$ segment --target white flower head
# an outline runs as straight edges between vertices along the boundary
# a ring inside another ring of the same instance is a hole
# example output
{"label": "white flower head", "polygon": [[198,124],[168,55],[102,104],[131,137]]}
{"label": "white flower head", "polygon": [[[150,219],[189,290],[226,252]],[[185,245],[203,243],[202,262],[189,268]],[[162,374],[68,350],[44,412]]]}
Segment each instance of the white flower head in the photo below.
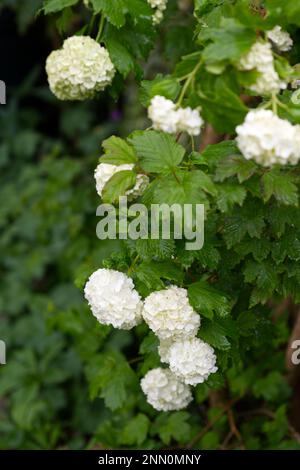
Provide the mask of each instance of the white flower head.
{"label": "white flower head", "polygon": [[169,288],[151,293],[145,300],[142,314],[144,319],[154,333],[161,339],[178,338],[194,336],[198,331],[200,324],[200,317],[193,309],[189,303],[186,289],[180,288],[176,286],[171,286]]}
{"label": "white flower head", "polygon": [[[120,171],[128,170],[132,170],[134,168],[134,164],[112,165],[113,164],[100,163],[95,170],[96,189],[101,198],[105,184],[110,180],[112,176]],[[141,195],[149,183],[149,179],[146,175],[138,174],[136,180],[134,187],[127,190],[125,194],[129,199],[133,199]]]}
{"label": "white flower head", "polygon": [[160,95],[156,95],[156,96],[152,98],[150,105],[148,109],[148,116],[152,123],[154,129],[163,131],[167,133],[176,133],[178,126],[178,115],[175,104],[170,100]]}
{"label": "white flower head", "polygon": [[61,100],[83,100],[92,98],[100,91],[110,84],[115,74],[115,69],[107,50],[101,46],[93,39],[88,36],[72,36],[64,41],[63,47],[59,50],[53,51],[46,60],[46,70],[50,87],[53,93]]}
{"label": "white flower head", "polygon": [[141,315],[142,303],[140,296],[134,287],[133,280],[121,272],[109,269],[99,269],[90,276],[84,290],[84,294],[94,315],[101,324],[111,325],[117,328],[128,330],[140,323],[142,319]]}
{"label": "white flower head", "polygon": [[281,89],[285,89],[287,85],[280,78],[275,69],[273,55],[271,46],[269,42],[265,42],[258,40],[251,48],[249,52],[242,56],[239,61],[238,68],[245,71],[256,70],[259,74],[257,81],[248,88],[259,95],[269,95],[273,93],[278,93]]}
{"label": "white flower head", "polygon": [[216,361],[216,357],[214,353],[214,349],[209,345],[198,338],[190,338],[174,342],[169,349],[168,358],[170,369],[175,375],[185,383],[193,386],[204,382],[209,376],[211,374],[217,372]]}
{"label": "white flower head", "polygon": [[179,108],[177,112],[178,114],[178,131],[185,132],[192,136],[196,136],[200,135],[201,128],[204,122],[200,115],[199,111],[196,109],[192,109],[189,107],[185,108]]}
{"label": "white flower head", "polygon": [[149,404],[159,411],[169,411],[180,410],[187,407],[192,400],[192,396],[190,387],[184,384],[168,369],[156,368],[157,369],[150,370],[141,381],[141,387],[146,397]]}
{"label": "white flower head", "polygon": [[278,50],[285,52],[290,50],[291,49],[293,45],[293,41],[288,32],[282,30],[281,26],[277,25],[271,30],[267,31],[266,35],[267,35],[268,39],[271,40]]}
{"label": "white flower head", "polygon": [[152,98],[148,111],[148,116],[152,123],[152,127],[156,130],[160,130],[169,133],[187,132],[190,136],[196,136],[200,134],[203,121],[198,110],[189,108],[177,108],[174,102],[159,95]]}
{"label": "white flower head", "polygon": [[262,166],[269,167],[275,164],[296,164],[300,158],[300,125],[293,126],[289,121],[281,119],[270,110],[261,110],[250,111],[247,115],[244,123],[236,128],[237,136],[237,143],[240,150],[246,159],[253,159]]}

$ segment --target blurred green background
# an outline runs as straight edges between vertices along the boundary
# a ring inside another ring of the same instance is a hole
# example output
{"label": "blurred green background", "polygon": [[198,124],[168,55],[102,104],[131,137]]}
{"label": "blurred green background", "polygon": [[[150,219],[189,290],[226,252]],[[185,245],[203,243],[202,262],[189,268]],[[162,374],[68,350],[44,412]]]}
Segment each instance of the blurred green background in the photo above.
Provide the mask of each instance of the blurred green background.
{"label": "blurred green background", "polygon": [[95,211],[98,201],[94,186],[93,172],[100,155],[101,141],[111,134],[128,131],[120,128],[121,117],[128,128],[139,118],[140,109],[133,109],[129,95],[125,103],[112,103],[104,97],[101,101],[90,103],[61,103],[49,92],[44,71],[44,63],[48,54],[57,44],[54,26],[43,16],[33,18],[41,0],[11,1],[0,2],[0,77],[7,84],[7,105],[0,107],[0,227],[0,338],[7,343],[7,365],[0,367],[0,448],[54,448],[67,442],[68,448],[84,448],[87,444],[87,436],[91,436],[104,417],[106,412],[100,399],[90,402],[88,394],[88,386],[84,375],[82,358],[99,348],[102,334],[95,335],[95,322],[83,299],[82,291],[73,284],[77,271],[84,272],[85,261],[99,267],[101,259],[109,254],[115,247],[97,241],[95,232],[96,222]]}

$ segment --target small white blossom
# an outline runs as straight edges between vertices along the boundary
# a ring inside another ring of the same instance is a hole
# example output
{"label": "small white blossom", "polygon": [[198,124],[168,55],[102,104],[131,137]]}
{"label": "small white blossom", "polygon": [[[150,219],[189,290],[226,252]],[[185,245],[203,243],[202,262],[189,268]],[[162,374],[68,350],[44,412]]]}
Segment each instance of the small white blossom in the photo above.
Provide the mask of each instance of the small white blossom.
{"label": "small white blossom", "polygon": [[96,94],[110,84],[115,74],[115,69],[107,50],[101,46],[94,40],[88,36],[74,36],[65,40],[62,48],[51,53],[47,59],[46,64],[46,70],[51,91],[61,100],[83,100],[93,98]]}
{"label": "small white blossom", "polygon": [[167,8],[167,4],[168,0],[148,0],[149,5],[154,9],[155,9],[155,11],[153,15],[153,23],[156,25],[160,23],[162,21],[163,17],[163,11]]}
{"label": "small white blossom", "polygon": [[[134,168],[134,164],[113,165],[104,163],[100,163],[97,167],[95,171],[96,189],[101,198],[104,187],[111,178],[112,176],[120,171],[128,170],[132,170]],[[129,199],[133,199],[137,197],[142,194],[149,182],[149,178],[145,175],[139,173],[136,178],[136,182],[133,188],[126,190],[125,194]]]}
{"label": "small white blossom", "polygon": [[99,269],[90,276],[84,290],[85,297],[89,304],[93,314],[101,324],[111,325],[117,328],[128,330],[139,324],[142,319],[141,314],[142,306],[142,302],[138,293],[134,288],[133,280],[121,272],[109,269]]}
{"label": "small white blossom", "polygon": [[243,124],[237,127],[237,143],[240,150],[246,159],[252,159],[264,166],[268,167],[277,164],[296,164],[300,158],[300,125],[292,125],[289,121],[281,119],[270,110],[253,110],[248,113]]}
{"label": "small white blossom", "polygon": [[153,9],[156,8],[160,9],[161,10],[165,10],[167,5],[168,0],[148,0],[148,2]]}
{"label": "small white blossom", "polygon": [[148,116],[152,123],[154,129],[163,131],[167,133],[176,133],[178,125],[178,115],[175,104],[170,100],[160,95],[156,95],[156,96],[152,98],[150,105],[148,109]]}
{"label": "small white blossom", "polygon": [[273,93],[278,93],[281,89],[285,89],[287,85],[280,78],[275,69],[272,49],[270,43],[258,40],[252,47],[248,53],[241,57],[238,65],[239,69],[246,71],[255,70],[260,73],[255,83],[249,86],[250,90],[251,90],[259,95],[269,95]]}
{"label": "small white blossom", "polygon": [[189,107],[185,108],[179,108],[177,112],[178,114],[178,131],[185,132],[192,136],[196,136],[200,135],[201,129],[202,124],[203,126],[203,120],[200,115],[199,111],[196,109],[192,109]]}
{"label": "small white blossom", "polygon": [[174,342],[169,349],[168,358],[170,369],[175,375],[185,383],[193,386],[203,382],[209,377],[209,375],[217,371],[216,362],[216,357],[212,347],[198,338],[190,338]]}
{"label": "small white blossom", "polygon": [[291,84],[292,89],[298,89],[300,86],[300,79],[296,79],[292,81]]}
{"label": "small white blossom", "polygon": [[164,17],[163,11],[158,9],[157,9],[153,15],[152,20],[154,25],[157,25],[161,23]]}
{"label": "small white blossom", "polygon": [[282,30],[281,26],[277,25],[271,30],[267,31],[267,36],[269,40],[271,40],[278,50],[283,51],[283,52],[288,51],[292,48],[293,44],[293,41],[288,32]]}
{"label": "small white blossom", "polygon": [[187,407],[192,400],[192,396],[190,387],[184,384],[168,369],[156,368],[157,369],[150,370],[141,381],[141,387],[146,397],[149,404],[159,411],[169,411],[180,410]]}
{"label": "small white blossom", "polygon": [[161,339],[190,337],[196,334],[200,325],[200,316],[194,311],[189,302],[186,289],[180,288],[176,286],[171,286],[169,288],[151,293],[144,301],[143,318],[155,334]]}
{"label": "small white blossom", "polygon": [[194,109],[194,110],[189,107],[185,108],[176,108],[176,105],[171,100],[159,95],[152,98],[148,111],[148,116],[152,123],[152,127],[156,130],[160,130],[169,133],[187,132],[190,135],[196,136],[200,134],[203,121],[198,110]]}

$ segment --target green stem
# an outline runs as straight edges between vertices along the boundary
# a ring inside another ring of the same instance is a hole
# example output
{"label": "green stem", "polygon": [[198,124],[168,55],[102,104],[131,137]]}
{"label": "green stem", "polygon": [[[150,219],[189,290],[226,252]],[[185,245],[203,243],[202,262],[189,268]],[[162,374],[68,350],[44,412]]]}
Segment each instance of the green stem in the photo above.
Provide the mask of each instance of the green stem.
{"label": "green stem", "polygon": [[181,93],[177,102],[177,105],[180,106],[185,95],[189,87],[193,81],[198,71],[202,64],[202,61],[199,61],[199,62],[195,67],[191,73],[189,74],[187,79],[182,89]]}
{"label": "green stem", "polygon": [[95,14],[94,14],[91,19],[89,26],[89,33],[91,34],[93,30],[95,22],[96,16]]}
{"label": "green stem", "polygon": [[139,255],[137,255],[134,259],[132,263],[127,272],[128,275],[130,275],[139,259]]}
{"label": "green stem", "polygon": [[273,93],[272,96],[272,107],[273,113],[277,115],[278,111],[278,108],[277,103],[278,105],[276,94]]}
{"label": "green stem", "polygon": [[100,42],[102,35],[103,30],[105,22],[105,18],[104,15],[101,15],[101,17],[99,27],[98,33],[96,38],[96,42]]}

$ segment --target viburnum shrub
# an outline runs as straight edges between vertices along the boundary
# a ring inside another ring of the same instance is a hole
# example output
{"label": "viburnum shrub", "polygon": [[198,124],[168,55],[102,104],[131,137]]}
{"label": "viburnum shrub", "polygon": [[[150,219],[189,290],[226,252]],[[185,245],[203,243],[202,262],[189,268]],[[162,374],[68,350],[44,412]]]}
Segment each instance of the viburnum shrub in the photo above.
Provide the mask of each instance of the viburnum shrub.
{"label": "viburnum shrub", "polygon": [[[56,14],[60,30],[68,31],[73,6],[81,15],[82,27],[65,40],[61,49],[50,54],[46,68],[51,89],[59,99],[79,100],[100,97],[104,89],[116,100],[134,78],[140,87],[139,99],[149,119],[147,129],[137,129],[124,139],[113,135],[103,142],[103,153],[95,170],[96,188],[102,202],[115,203],[124,195],[149,207],[153,204],[205,204],[205,240],[202,250],[185,250],[185,240],[169,239],[146,239],[116,241],[116,251],[98,266],[89,260],[77,279],[96,319],[108,329],[102,334],[109,335],[110,328],[129,329],[136,339],[135,356],[130,351],[120,354],[104,347],[97,355],[97,360],[87,365],[87,376],[91,386],[91,395],[104,397],[107,406],[114,410],[123,409],[132,417],[136,408],[142,412],[135,417],[141,427],[149,429],[147,414],[157,411],[180,410],[192,405],[192,393],[199,404],[213,390],[230,390],[232,395],[246,395],[253,384],[253,374],[246,377],[248,351],[260,351],[260,360],[264,362],[263,347],[269,348],[270,308],[288,298],[300,303],[300,217],[298,206],[300,143],[300,104],[297,89],[300,83],[299,48],[300,5],[293,0],[199,0],[191,1],[133,0],[92,0],[81,3],[77,0],[46,0],[43,7],[46,14]],[[163,58],[155,75],[146,64],[150,53],[157,45]]]}

